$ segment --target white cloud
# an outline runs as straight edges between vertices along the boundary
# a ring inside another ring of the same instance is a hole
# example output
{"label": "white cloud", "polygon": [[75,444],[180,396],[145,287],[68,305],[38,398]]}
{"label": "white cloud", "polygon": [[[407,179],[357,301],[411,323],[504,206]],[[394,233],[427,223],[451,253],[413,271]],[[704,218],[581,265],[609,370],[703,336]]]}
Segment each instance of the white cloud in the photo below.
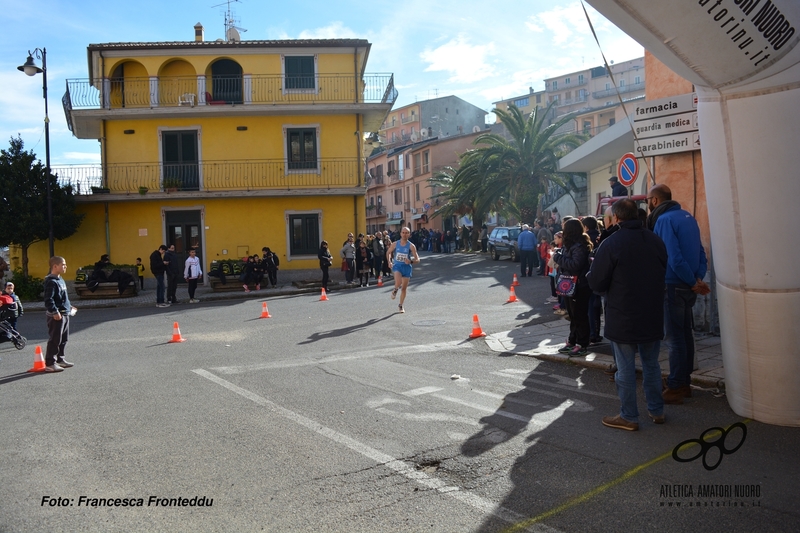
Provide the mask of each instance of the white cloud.
{"label": "white cloud", "polygon": [[426,49],[420,54],[420,58],[428,64],[426,72],[444,71],[450,73],[449,81],[461,83],[472,83],[489,77],[494,74],[494,68],[487,61],[490,56],[494,55],[495,47],[493,42],[480,45],[471,45],[467,37],[463,35],[459,36],[434,49]]}

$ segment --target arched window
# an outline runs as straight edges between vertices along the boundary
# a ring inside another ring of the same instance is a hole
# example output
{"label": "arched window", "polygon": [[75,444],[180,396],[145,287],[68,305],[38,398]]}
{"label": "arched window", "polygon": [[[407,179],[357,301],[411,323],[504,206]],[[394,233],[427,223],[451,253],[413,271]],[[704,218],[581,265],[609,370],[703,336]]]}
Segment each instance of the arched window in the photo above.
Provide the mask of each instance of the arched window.
{"label": "arched window", "polygon": [[234,61],[227,59],[222,59],[212,64],[211,69],[211,75],[212,79],[211,88],[211,100],[218,102],[224,102],[228,104],[243,104],[242,81],[242,69],[239,64]]}

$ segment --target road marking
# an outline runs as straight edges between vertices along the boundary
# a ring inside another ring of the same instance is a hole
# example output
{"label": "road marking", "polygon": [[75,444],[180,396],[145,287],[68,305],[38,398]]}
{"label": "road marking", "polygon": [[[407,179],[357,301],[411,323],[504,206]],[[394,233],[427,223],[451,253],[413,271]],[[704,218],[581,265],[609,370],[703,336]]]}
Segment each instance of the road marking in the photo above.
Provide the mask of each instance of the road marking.
{"label": "road marking", "polygon": [[447,349],[476,349],[473,345],[467,344],[462,341],[454,341],[450,342],[438,343],[424,345],[414,345],[383,347],[361,352],[346,351],[339,355],[332,355],[318,359],[303,358],[282,360],[273,362],[238,366],[212,367],[211,370],[221,374],[238,374],[264,370],[281,369],[308,366],[312,366],[329,363],[381,357],[435,352]]}
{"label": "road marking", "polygon": [[443,389],[439,387],[430,386],[428,387],[423,387],[401,393],[402,395],[407,396],[413,397],[436,392],[443,390]]}
{"label": "road marking", "polygon": [[[283,407],[265,398],[238,386],[203,369],[194,369],[192,372],[237,394],[275,413],[370,459],[423,486],[437,491],[487,514],[491,514],[506,522],[519,524],[527,518],[509,509],[497,505],[491,501],[455,486],[445,484],[442,480],[432,477],[421,471],[416,470],[415,466],[391,456],[320,424],[311,419]],[[521,526],[525,530],[544,533],[558,533],[558,531],[543,524],[536,524]]]}
{"label": "road marking", "polygon": [[[617,395],[588,390],[582,387],[578,387],[574,378],[570,378],[553,374],[545,374],[548,376],[564,384],[559,384],[529,377],[525,378],[525,384],[529,383],[533,383],[550,387],[588,395],[613,399],[618,399]],[[501,372],[491,372],[491,374],[503,377],[509,377],[518,378],[518,376]],[[544,391],[536,391],[538,392],[547,393]],[[537,372],[536,375],[543,375]],[[526,389],[532,389],[526,386]]]}

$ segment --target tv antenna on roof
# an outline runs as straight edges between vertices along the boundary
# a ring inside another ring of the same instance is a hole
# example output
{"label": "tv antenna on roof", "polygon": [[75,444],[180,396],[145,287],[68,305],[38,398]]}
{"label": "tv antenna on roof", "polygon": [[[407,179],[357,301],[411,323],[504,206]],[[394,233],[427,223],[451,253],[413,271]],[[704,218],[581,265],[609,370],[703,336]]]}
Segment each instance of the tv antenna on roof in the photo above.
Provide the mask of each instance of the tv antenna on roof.
{"label": "tv antenna on roof", "polygon": [[225,19],[224,17],[225,39],[230,42],[236,42],[241,41],[240,32],[245,32],[248,30],[235,25],[236,22],[233,17],[231,10],[231,3],[238,3],[240,0],[227,0],[225,3],[216,5],[211,7],[217,7],[226,6]]}

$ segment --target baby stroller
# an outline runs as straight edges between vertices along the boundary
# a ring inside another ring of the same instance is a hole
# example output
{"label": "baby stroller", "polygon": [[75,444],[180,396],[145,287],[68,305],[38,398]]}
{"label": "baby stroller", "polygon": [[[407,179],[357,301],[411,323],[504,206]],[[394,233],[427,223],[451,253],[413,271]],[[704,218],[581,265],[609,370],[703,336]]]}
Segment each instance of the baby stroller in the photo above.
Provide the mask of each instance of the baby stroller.
{"label": "baby stroller", "polygon": [[17,304],[9,297],[3,295],[0,299],[0,335],[10,340],[18,350],[24,349],[28,340],[14,329],[8,321],[16,318]]}

